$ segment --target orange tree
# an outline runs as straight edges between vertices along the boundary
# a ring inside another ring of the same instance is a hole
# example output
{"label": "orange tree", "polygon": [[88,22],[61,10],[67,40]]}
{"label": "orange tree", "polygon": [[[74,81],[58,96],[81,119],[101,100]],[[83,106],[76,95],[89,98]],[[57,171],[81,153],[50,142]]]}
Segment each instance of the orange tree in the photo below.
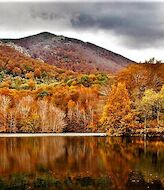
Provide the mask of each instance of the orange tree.
{"label": "orange tree", "polygon": [[103,127],[104,128],[105,128],[107,132],[111,133],[120,134],[120,135],[125,133],[132,129],[135,125],[135,114],[132,108],[132,102],[130,99],[128,92],[126,88],[125,83],[118,83],[118,85],[117,86],[113,86],[111,92],[109,93],[107,102],[105,106],[104,107],[103,113],[101,118],[100,121]]}

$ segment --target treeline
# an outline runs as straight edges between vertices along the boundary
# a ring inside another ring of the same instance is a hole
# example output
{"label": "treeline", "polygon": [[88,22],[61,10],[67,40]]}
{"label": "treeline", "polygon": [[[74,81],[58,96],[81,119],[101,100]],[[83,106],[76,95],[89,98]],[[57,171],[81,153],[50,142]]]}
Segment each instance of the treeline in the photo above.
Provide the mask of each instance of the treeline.
{"label": "treeline", "polygon": [[152,135],[156,133],[163,134],[164,130],[163,125],[164,127],[164,77],[163,72],[164,68],[164,64],[154,64],[147,63],[141,64],[131,65],[121,71],[117,74],[115,83],[112,87],[107,99],[102,116],[101,121],[104,127],[103,129],[113,134],[122,134],[127,133],[131,134],[140,133],[148,133],[152,134]]}
{"label": "treeline", "polygon": [[109,82],[105,85],[93,85],[90,87],[83,86],[82,84],[78,85],[74,83],[70,85],[65,84],[54,86],[43,84],[45,85],[34,90],[19,90],[7,88],[0,88],[0,126],[1,131],[8,132],[66,132],[92,132],[99,131],[119,135],[126,133],[136,133],[149,131],[150,132],[162,132],[163,130],[164,86],[147,89],[146,86],[144,90],[140,87],[144,84],[141,82],[137,87],[133,86],[134,88],[129,91],[127,87],[125,81],[121,82],[116,78]]}
{"label": "treeline", "polygon": [[38,60],[33,59],[18,52],[10,47],[1,45],[0,48],[0,129],[1,132],[105,132],[114,135],[148,133],[155,134],[160,134],[164,132],[164,88],[163,84],[164,80],[163,72],[164,68],[164,64],[158,63],[132,64],[115,75],[99,73],[91,74],[80,74],[69,71],[62,70]]}
{"label": "treeline", "polygon": [[1,131],[8,132],[52,132],[75,131],[80,131],[84,132],[88,130],[87,127],[94,123],[96,119],[96,115],[95,115],[97,104],[96,102],[98,98],[98,92],[95,88],[79,87],[71,87],[64,85],[66,86],[49,87],[49,86],[35,90],[21,90],[19,91],[11,89],[5,88],[0,88],[0,127]]}

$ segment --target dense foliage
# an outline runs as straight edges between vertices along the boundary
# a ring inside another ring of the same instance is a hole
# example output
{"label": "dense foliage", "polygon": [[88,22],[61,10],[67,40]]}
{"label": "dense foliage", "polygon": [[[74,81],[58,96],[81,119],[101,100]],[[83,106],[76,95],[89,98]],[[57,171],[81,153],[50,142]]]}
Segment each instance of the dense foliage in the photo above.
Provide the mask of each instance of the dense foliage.
{"label": "dense foliage", "polygon": [[71,132],[93,132],[97,131],[104,132],[115,135],[147,133],[158,134],[164,132],[163,126],[164,122],[164,118],[163,114],[164,108],[164,88],[163,84],[164,78],[163,74],[164,66],[162,63],[156,63],[148,62],[144,64],[134,64],[130,65],[114,75],[97,72],[93,74],[83,74],[77,73],[67,70],[60,69],[54,66],[49,65],[40,60],[34,59],[7,45],[1,44],[0,47],[0,132]]}

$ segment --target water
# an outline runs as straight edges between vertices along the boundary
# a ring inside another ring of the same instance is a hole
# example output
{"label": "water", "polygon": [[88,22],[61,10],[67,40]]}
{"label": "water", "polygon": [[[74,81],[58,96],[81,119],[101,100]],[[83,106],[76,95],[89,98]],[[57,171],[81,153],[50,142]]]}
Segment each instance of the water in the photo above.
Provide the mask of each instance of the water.
{"label": "water", "polygon": [[149,140],[145,142],[140,138],[128,138],[92,137],[65,137],[56,137],[16,137],[10,138],[8,137],[0,138],[0,189],[14,189],[19,190],[30,189],[43,190],[41,189],[58,190],[81,190],[85,189],[90,190],[139,190],[149,189],[156,190],[164,190],[164,142],[161,140]]}

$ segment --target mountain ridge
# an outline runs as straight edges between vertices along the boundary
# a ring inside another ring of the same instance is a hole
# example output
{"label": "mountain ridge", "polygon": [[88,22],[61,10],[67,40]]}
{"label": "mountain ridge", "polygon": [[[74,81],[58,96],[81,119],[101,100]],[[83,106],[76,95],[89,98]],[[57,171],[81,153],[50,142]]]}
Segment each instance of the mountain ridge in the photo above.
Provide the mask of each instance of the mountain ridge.
{"label": "mountain ridge", "polygon": [[17,39],[2,39],[0,40],[6,43],[11,42],[26,49],[29,54],[32,58],[38,58],[50,64],[58,67],[64,69],[68,69],[76,72],[85,73],[93,73],[98,71],[103,72],[116,72],[120,70],[130,64],[135,62],[121,55],[111,51],[89,42],[85,42],[81,40],[73,38],[66,37],[61,35],[56,35],[52,33],[48,32],[42,32],[37,34]]}

